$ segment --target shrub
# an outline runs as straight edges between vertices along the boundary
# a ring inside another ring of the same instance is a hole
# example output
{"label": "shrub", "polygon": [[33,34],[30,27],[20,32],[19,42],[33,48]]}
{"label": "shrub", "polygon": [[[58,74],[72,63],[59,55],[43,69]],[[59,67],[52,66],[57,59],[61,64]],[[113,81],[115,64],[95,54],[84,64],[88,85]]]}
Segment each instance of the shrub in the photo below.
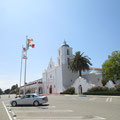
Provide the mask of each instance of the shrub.
{"label": "shrub", "polygon": [[109,91],[116,91],[116,88],[109,88]]}
{"label": "shrub", "polygon": [[90,89],[88,89],[88,92],[92,92],[103,91],[108,91],[108,88],[106,87],[96,86]]}
{"label": "shrub", "polygon": [[101,86],[94,87],[88,90],[88,91],[82,94],[89,95],[120,95],[120,84],[118,85],[116,85],[115,88],[99,87]]}
{"label": "shrub", "polygon": [[105,86],[108,81],[104,79],[102,81],[103,86]]}
{"label": "shrub", "polygon": [[69,87],[71,88],[68,88],[63,92],[59,94],[75,94],[75,88],[73,87]]}
{"label": "shrub", "polygon": [[29,89],[25,92],[27,93],[31,93],[31,91]]}
{"label": "shrub", "polygon": [[99,91],[97,92],[86,92],[82,94],[89,95],[120,95],[120,91]]}
{"label": "shrub", "polygon": [[15,90],[11,90],[10,93],[11,94],[15,94],[17,92]]}
{"label": "shrub", "polygon": [[116,90],[119,91],[120,91],[120,84],[116,84],[118,85],[115,85]]}

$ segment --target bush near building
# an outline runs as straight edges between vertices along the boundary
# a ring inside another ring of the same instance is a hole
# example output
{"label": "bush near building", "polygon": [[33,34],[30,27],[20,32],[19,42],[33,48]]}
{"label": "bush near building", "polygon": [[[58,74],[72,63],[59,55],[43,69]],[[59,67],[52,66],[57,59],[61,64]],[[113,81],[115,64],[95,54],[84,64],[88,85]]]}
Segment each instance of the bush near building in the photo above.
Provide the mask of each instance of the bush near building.
{"label": "bush near building", "polygon": [[119,91],[120,91],[120,84],[116,84],[118,85],[115,85],[116,90]]}
{"label": "bush near building", "polygon": [[90,89],[88,89],[88,92],[95,92],[98,91],[96,92],[101,91],[108,91],[108,88],[106,87],[96,86]]}
{"label": "bush near building", "polygon": [[63,92],[59,93],[62,94],[75,94],[75,88],[74,87],[70,87],[68,88]]}
{"label": "bush near building", "polygon": [[100,86],[94,87],[88,90],[88,91],[82,94],[89,95],[120,95],[120,84],[119,84],[114,87],[116,88],[112,88],[102,87]]}
{"label": "bush near building", "polygon": [[27,94],[31,93],[31,90],[28,89],[26,92]]}

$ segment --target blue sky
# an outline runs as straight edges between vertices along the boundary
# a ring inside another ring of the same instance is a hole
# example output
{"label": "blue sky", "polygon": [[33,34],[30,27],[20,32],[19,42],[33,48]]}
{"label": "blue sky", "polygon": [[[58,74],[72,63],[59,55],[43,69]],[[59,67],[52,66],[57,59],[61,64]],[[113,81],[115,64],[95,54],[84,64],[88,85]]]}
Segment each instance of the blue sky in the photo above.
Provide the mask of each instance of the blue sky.
{"label": "blue sky", "polygon": [[[51,56],[57,64],[57,50],[61,45],[65,39],[69,45],[73,48],[73,54],[77,51],[86,52],[83,54],[89,56],[94,67],[101,67],[103,63],[112,52],[116,50],[120,50],[120,0],[0,0],[0,41],[1,45],[0,50],[0,88],[4,89],[9,88],[14,84],[19,84],[20,64],[22,44],[26,45],[25,44],[26,35],[34,39],[35,48],[28,51],[27,76],[27,82],[38,79],[42,77],[42,73],[47,67]],[[23,78],[22,81],[23,84]]]}

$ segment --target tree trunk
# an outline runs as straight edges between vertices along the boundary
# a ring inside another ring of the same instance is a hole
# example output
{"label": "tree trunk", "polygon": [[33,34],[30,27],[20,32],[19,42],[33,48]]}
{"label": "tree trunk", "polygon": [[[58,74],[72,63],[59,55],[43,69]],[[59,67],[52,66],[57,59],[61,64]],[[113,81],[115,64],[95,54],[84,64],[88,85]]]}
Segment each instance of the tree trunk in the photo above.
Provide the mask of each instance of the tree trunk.
{"label": "tree trunk", "polygon": [[79,70],[79,77],[83,76],[82,75],[81,70]]}

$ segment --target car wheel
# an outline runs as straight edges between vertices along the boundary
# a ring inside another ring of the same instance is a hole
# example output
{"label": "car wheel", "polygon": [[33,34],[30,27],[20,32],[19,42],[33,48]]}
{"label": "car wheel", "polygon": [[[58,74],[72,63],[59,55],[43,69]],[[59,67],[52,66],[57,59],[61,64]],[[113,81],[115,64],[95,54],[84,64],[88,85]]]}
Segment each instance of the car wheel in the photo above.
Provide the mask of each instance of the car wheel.
{"label": "car wheel", "polygon": [[36,106],[40,105],[39,104],[39,102],[38,101],[34,101],[33,105]]}
{"label": "car wheel", "polygon": [[17,106],[17,102],[13,101],[12,104],[13,107]]}

